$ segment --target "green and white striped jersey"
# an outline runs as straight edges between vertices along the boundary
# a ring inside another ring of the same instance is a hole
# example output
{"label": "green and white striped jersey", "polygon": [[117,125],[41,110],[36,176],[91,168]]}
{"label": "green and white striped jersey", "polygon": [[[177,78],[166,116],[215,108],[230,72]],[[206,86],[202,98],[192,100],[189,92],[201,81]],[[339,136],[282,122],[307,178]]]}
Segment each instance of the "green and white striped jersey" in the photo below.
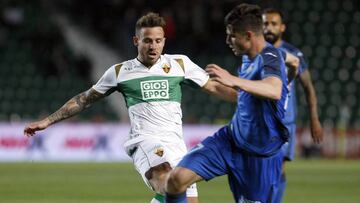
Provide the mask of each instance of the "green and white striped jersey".
{"label": "green and white striped jersey", "polygon": [[169,55],[165,54],[151,67],[146,67],[136,59],[129,60],[119,64],[116,64],[109,68],[96,84],[92,88],[103,94],[110,94],[115,91],[121,92],[125,98],[131,124],[131,128],[128,141],[125,143],[125,147],[132,145],[146,139],[153,138],[168,142],[178,142],[182,137],[182,113],[180,105],[181,99],[181,84],[188,84],[194,86],[201,87],[205,85],[209,78],[208,74],[185,55]]}

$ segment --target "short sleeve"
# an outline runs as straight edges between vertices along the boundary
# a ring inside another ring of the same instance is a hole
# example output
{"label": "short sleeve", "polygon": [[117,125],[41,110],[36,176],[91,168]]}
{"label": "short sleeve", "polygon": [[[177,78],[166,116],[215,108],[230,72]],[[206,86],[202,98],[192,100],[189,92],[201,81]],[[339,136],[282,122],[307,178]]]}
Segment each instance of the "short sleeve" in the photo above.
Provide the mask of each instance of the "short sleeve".
{"label": "short sleeve", "polygon": [[306,61],[302,52],[301,51],[297,51],[296,54],[296,55],[299,59],[300,63],[299,68],[299,73],[298,73],[299,75],[303,73],[308,67],[308,65]]}
{"label": "short sleeve", "polygon": [[262,78],[267,78],[265,77],[273,76],[277,77],[281,79],[281,74],[282,76],[281,69],[281,64],[284,60],[280,57],[283,57],[279,52],[274,49],[268,49],[270,50],[266,51],[262,54],[263,60],[263,66],[264,66],[262,74]]}
{"label": "short sleeve", "polygon": [[282,49],[277,49],[279,50],[282,57],[284,61],[286,61],[287,53],[286,51]]}
{"label": "short sleeve", "polygon": [[186,83],[198,86],[198,87],[202,87],[206,84],[209,79],[209,75],[201,68],[196,64],[190,60],[187,56],[181,55],[182,56],[181,59],[183,61],[183,65],[185,77],[185,83]]}
{"label": "short sleeve", "polygon": [[98,81],[95,85],[92,86],[92,88],[96,90],[98,92],[104,94],[109,94],[114,91],[117,87],[116,73],[115,69],[115,65],[108,69]]}

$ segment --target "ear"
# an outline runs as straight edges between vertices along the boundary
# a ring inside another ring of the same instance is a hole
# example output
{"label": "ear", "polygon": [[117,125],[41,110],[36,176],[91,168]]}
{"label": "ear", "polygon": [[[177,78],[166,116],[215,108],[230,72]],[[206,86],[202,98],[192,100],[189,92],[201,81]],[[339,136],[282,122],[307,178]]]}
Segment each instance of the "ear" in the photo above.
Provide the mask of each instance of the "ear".
{"label": "ear", "polygon": [[133,44],[137,47],[139,43],[138,44],[139,38],[136,36],[134,36],[133,39]]}
{"label": "ear", "polygon": [[250,40],[254,34],[254,32],[248,31],[246,31],[245,34],[246,40]]}
{"label": "ear", "polygon": [[280,28],[282,33],[285,32],[286,28],[286,25],[283,23],[282,23]]}

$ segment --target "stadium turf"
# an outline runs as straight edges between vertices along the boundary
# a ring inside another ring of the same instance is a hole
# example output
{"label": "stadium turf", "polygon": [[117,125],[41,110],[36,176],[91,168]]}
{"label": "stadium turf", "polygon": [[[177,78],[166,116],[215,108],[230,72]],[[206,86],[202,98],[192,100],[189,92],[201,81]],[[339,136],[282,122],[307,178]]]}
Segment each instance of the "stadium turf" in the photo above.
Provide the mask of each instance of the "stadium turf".
{"label": "stadium turf", "polygon": [[[110,203],[148,203],[152,196],[152,192],[143,185],[141,178],[137,174],[130,163],[43,163],[29,162],[27,163],[0,163],[0,202],[13,203]],[[307,202],[326,203],[353,202],[360,202],[360,161],[353,160],[349,161],[341,160],[313,160],[307,161],[301,160],[297,160],[288,164],[287,167],[289,186],[285,196],[285,203],[303,203]],[[227,183],[226,176],[209,182],[209,183],[199,183],[200,202],[205,203],[220,203],[233,202]]]}

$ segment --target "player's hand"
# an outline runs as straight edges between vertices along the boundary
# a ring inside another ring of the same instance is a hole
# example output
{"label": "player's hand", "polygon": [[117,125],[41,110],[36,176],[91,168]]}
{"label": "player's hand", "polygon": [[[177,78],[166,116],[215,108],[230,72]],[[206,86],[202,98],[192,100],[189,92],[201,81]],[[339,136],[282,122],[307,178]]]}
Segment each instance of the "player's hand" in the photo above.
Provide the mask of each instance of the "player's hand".
{"label": "player's hand", "polygon": [[323,138],[323,130],[321,125],[319,121],[315,121],[311,122],[311,135],[314,143],[318,144],[322,142]]}
{"label": "player's hand", "polygon": [[49,126],[49,122],[45,119],[37,122],[31,123],[27,126],[24,129],[24,135],[28,137],[32,137],[31,136],[35,135],[35,132],[38,131],[42,130],[48,127]]}
{"label": "player's hand", "polygon": [[235,77],[232,75],[226,70],[222,68],[215,64],[209,64],[208,66],[207,64],[205,71],[209,74],[212,79],[220,83],[221,83],[226,86],[233,87],[234,87],[233,78]]}

